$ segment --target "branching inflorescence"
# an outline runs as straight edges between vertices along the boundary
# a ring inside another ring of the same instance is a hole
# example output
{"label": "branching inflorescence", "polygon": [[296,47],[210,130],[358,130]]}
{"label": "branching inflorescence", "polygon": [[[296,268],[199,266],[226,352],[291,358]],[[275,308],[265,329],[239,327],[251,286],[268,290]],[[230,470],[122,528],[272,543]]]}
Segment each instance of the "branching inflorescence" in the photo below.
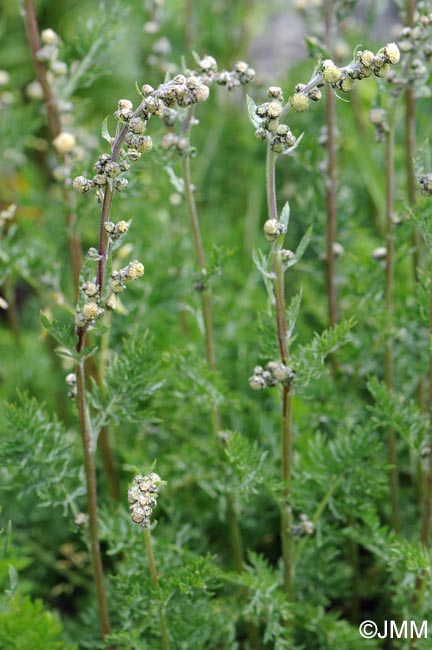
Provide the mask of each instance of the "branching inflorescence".
{"label": "branching inflorescence", "polygon": [[[98,432],[94,431],[86,396],[87,373],[85,363],[85,342],[87,333],[95,327],[106,310],[115,311],[119,305],[118,296],[125,291],[127,285],[143,276],[145,267],[139,260],[133,260],[120,270],[111,270],[110,261],[112,254],[128,231],[130,223],[123,220],[116,223],[111,220],[111,211],[114,195],[125,190],[128,186],[126,175],[132,163],[140,159],[142,154],[150,151],[153,145],[152,138],[146,132],[150,118],[159,118],[170,127],[179,115],[178,108],[191,109],[194,105],[202,103],[209,97],[209,86],[214,82],[234,88],[250,81],[254,74],[247,64],[238,63],[232,72],[218,72],[213,57],[205,57],[196,71],[178,75],[155,89],[146,83],[141,89],[142,100],[134,111],[132,101],[122,98],[114,115],[117,124],[115,137],[110,137],[106,123],[103,129],[104,138],[111,144],[111,153],[101,153],[94,165],[95,174],[91,179],[81,174],[73,180],[73,188],[85,196],[93,189],[101,210],[98,247],[89,249],[84,269],[76,313],[77,355],[75,377],[69,376],[68,383],[77,402],[85,462],[90,536],[93,568],[98,600],[102,637],[110,632],[110,627],[98,532],[95,450]],[[73,146],[67,134],[61,132],[57,146]],[[176,146],[183,156],[187,158],[191,155],[190,147],[183,147],[178,140]],[[141,517],[142,508],[134,505],[133,510],[134,521]],[[93,263],[97,264],[97,271],[89,274],[87,269]],[[140,523],[148,520],[143,514]],[[150,540],[146,538],[147,547],[151,546]]]}
{"label": "branching inflorescence", "polygon": [[256,366],[249,382],[252,389],[261,390],[267,387],[280,386],[282,401],[282,475],[284,485],[281,506],[281,534],[284,571],[284,587],[290,599],[294,599],[294,567],[293,538],[295,529],[292,522],[291,487],[292,438],[292,400],[295,386],[296,368],[290,365],[290,341],[292,333],[287,323],[284,273],[300,259],[309,240],[307,233],[296,252],[283,248],[283,242],[288,226],[290,213],[288,203],[279,216],[276,191],[275,167],[277,155],[290,155],[298,145],[299,141],[284,120],[289,111],[303,112],[309,109],[311,102],[320,101],[322,94],[320,89],[327,84],[336,91],[346,93],[352,90],[356,82],[374,75],[381,78],[389,74],[391,65],[398,63],[400,56],[396,43],[389,43],[375,54],[370,50],[357,51],[355,60],[344,67],[339,67],[330,59],[320,61],[311,80],[306,84],[298,84],[288,102],[284,103],[282,89],[272,85],[268,90],[269,101],[257,106],[252,100],[248,101],[250,118],[256,129],[256,137],[267,143],[266,181],[268,214],[264,226],[264,235],[271,247],[270,255],[273,272],[264,272],[267,280],[271,279],[273,286],[271,295],[276,314],[277,331],[280,359],[270,361],[265,368]]}
{"label": "branching inflorescence", "polygon": [[[142,88],[142,101],[134,111],[132,101],[125,99],[120,100],[115,115],[117,122],[116,137],[109,139],[112,146],[111,154],[101,154],[94,166],[95,174],[91,180],[82,175],[76,177],[73,182],[74,189],[86,195],[92,188],[96,193],[96,197],[102,204],[99,244],[97,251],[90,249],[89,256],[98,262],[97,276],[94,282],[86,283],[83,288],[84,304],[79,306],[77,316],[78,350],[81,349],[85,333],[104,313],[105,308],[115,309],[116,304],[115,296],[124,291],[127,283],[143,275],[144,269],[141,263],[135,261],[119,272],[115,271],[111,273],[109,289],[105,290],[106,278],[106,265],[111,243],[127,232],[129,225],[123,221],[116,224],[109,219],[114,192],[125,191],[128,185],[126,175],[131,163],[139,159],[141,155],[152,149],[152,137],[146,134],[147,126],[151,117],[159,117],[166,125],[171,126],[179,115],[177,108],[188,108],[206,101],[209,95],[209,85],[213,82],[233,88],[251,80],[254,74],[247,64],[238,63],[232,72],[218,72],[213,57],[206,57],[201,61],[200,68],[187,75],[179,74],[166,83],[160,85],[156,90],[147,83]],[[169,146],[176,147],[183,157],[192,154],[181,138],[172,137]]]}

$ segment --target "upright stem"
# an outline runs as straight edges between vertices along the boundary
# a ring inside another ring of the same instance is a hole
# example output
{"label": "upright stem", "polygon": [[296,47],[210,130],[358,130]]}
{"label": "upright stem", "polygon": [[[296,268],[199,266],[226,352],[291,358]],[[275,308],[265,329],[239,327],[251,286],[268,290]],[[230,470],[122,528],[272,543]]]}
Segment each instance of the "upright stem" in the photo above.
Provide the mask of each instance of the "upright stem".
{"label": "upright stem", "polygon": [[[328,303],[328,314],[329,324],[332,328],[337,322],[338,318],[337,311],[337,292],[335,272],[335,262],[334,245],[336,241],[337,219],[336,194],[336,110],[336,99],[332,87],[326,83],[326,115],[327,137],[327,148],[328,158],[327,163],[326,196],[327,227],[326,236],[326,284]],[[333,0],[327,0],[325,4],[325,42],[328,53],[331,57],[331,52],[333,25]]]}
{"label": "upright stem", "polygon": [[[34,0],[24,0],[23,9],[23,16],[26,34],[37,80],[42,87],[44,102],[47,114],[47,119],[51,140],[54,140],[61,131],[61,119],[56,99],[47,77],[45,64],[37,59],[37,53],[41,48],[39,33],[39,29],[34,2]],[[66,225],[73,279],[75,298],[78,294],[79,277],[82,264],[82,258],[81,243],[74,230],[76,223],[76,216],[73,206],[72,196],[70,190],[63,188],[63,197],[68,209],[66,216]],[[59,158],[64,164],[64,157],[59,156]]]}
{"label": "upright stem", "polygon": [[[190,162],[190,158],[186,156],[182,160],[182,172],[185,185],[185,192],[192,229],[197,259],[201,273],[206,274],[206,266],[205,257],[200,230],[199,220],[191,179]],[[206,352],[208,363],[211,368],[215,369],[216,365],[212,318],[210,297],[208,289],[205,287],[201,293],[202,309],[204,324]]]}
{"label": "upright stem", "polygon": [[[282,456],[283,502],[281,506],[281,533],[282,553],[284,569],[284,587],[290,600],[294,599],[293,586],[294,569],[293,554],[293,543],[291,531],[292,525],[292,512],[290,503],[291,485],[292,431],[292,395],[289,386],[283,386],[282,391]],[[287,364],[289,357],[289,348],[287,330],[285,300],[284,273],[277,243],[272,246],[272,259],[275,278],[274,283],[278,339],[281,362]],[[269,219],[278,219],[275,178],[275,172],[276,156],[268,145],[267,151],[266,170],[267,202]]]}
{"label": "upright stem", "polygon": [[153,550],[150,530],[148,528],[144,528],[144,536],[145,542],[149,565],[149,569],[152,583],[159,600],[159,612],[162,640],[162,650],[169,650],[169,639],[167,621],[164,607],[161,601],[161,594],[159,582]]}
{"label": "upright stem", "polygon": [[[385,299],[387,319],[387,327],[385,343],[385,379],[386,385],[390,392],[394,390],[393,338],[392,330],[393,324],[394,298],[394,256],[395,252],[393,215],[394,201],[394,155],[395,107],[392,107],[389,118],[389,130],[386,141],[386,160],[385,164],[386,170],[386,213],[385,217],[386,233],[386,250]],[[388,431],[388,447],[389,461],[391,465],[390,474],[391,502],[391,523],[394,530],[399,530],[400,524],[399,499],[399,484],[396,431],[391,427]]]}
{"label": "upright stem", "polygon": [[35,72],[37,80],[42,88],[45,106],[46,106],[48,122],[51,138],[53,139],[61,132],[61,122],[56,100],[46,74],[45,64],[37,59],[37,53],[41,48],[38,25],[34,2],[33,0],[24,0],[23,15],[26,33]]}
{"label": "upright stem", "polygon": [[110,633],[110,624],[108,607],[104,581],[104,576],[98,532],[97,494],[96,483],[96,465],[95,461],[96,443],[92,431],[86,398],[85,383],[85,372],[84,361],[80,360],[76,365],[77,389],[77,401],[80,429],[83,445],[87,495],[87,510],[89,518],[89,525],[90,547],[93,575],[98,605],[99,621],[102,638]]}
{"label": "upright stem", "polygon": [[[187,155],[182,160],[182,175],[184,183],[184,188],[192,230],[196,256],[201,273],[205,277],[207,272],[205,254],[202,239],[198,211],[195,198],[191,176],[190,159]],[[226,494],[227,514],[227,521],[235,568],[239,574],[243,571],[244,553],[241,531],[235,507],[235,501],[233,496],[228,490]],[[210,293],[206,286],[201,292],[201,302],[204,325],[204,332],[207,362],[210,368],[216,370],[216,361]],[[213,405],[211,414],[213,433],[218,439],[222,426],[222,420],[220,410],[217,405]],[[190,134],[194,113],[192,106],[188,112],[182,127],[183,136],[190,142]]]}
{"label": "upright stem", "polygon": [[[414,163],[416,152],[416,105],[413,85],[408,84],[405,91],[405,157],[406,177],[408,201],[409,206],[413,208],[416,202],[416,181]],[[414,268],[414,277],[418,279],[418,271],[421,261],[421,243],[418,231],[415,229],[413,234],[414,254],[413,258]],[[406,18],[405,23],[407,27],[412,27],[414,23],[414,17],[416,5],[416,0],[406,0]]]}

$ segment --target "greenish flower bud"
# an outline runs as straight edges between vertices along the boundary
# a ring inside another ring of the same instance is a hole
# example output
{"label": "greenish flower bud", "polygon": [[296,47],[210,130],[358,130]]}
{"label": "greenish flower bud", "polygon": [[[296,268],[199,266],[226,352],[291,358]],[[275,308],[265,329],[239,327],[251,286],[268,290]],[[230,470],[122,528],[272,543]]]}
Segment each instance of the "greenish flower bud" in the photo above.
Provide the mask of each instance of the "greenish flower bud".
{"label": "greenish flower bud", "polygon": [[290,99],[290,103],[293,109],[297,112],[303,112],[309,109],[310,103],[309,97],[301,93],[295,93]]}
{"label": "greenish flower bud", "polygon": [[273,242],[277,240],[279,236],[286,232],[286,227],[283,223],[279,222],[275,219],[270,219],[265,222],[263,229],[265,238],[270,242]]}
{"label": "greenish flower bud", "polygon": [[323,75],[324,80],[328,83],[333,84],[337,83],[342,77],[342,73],[340,69],[336,66],[332,60],[328,59],[323,61],[322,65]]}

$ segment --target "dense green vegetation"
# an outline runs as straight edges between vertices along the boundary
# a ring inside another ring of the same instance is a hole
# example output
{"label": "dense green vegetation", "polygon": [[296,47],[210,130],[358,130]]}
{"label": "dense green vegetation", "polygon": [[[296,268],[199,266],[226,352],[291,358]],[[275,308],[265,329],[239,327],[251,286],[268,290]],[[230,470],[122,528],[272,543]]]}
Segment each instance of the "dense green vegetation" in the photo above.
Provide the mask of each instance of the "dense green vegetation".
{"label": "dense green vegetation", "polygon": [[[430,2],[393,9],[383,27],[381,3],[326,2],[286,7],[282,2],[164,0],[99,3],[40,1],[35,6],[38,25],[28,23],[33,2],[4,1],[0,13],[0,447],[0,649],[283,649],[296,650],[427,649],[428,639],[363,639],[358,624],[427,620],[432,605],[430,536],[432,491],[431,228],[430,69],[432,18]],[[278,23],[296,56],[286,61]],[[307,38],[289,26],[303,17]],[[48,83],[45,90],[34,83],[36,73]],[[408,123],[416,142],[406,139]]]}

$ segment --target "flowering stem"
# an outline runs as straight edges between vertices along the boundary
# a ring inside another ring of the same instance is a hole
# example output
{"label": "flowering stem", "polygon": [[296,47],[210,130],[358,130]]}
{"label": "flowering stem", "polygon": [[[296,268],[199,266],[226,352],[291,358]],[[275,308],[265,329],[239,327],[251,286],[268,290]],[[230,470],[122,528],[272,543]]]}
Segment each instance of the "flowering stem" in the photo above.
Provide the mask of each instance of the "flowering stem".
{"label": "flowering stem", "polygon": [[[205,257],[200,230],[199,219],[191,180],[190,159],[187,155],[182,158],[182,173],[185,186],[185,192],[192,229],[197,259],[201,272],[205,277],[206,273],[206,266]],[[208,289],[204,288],[201,292],[202,310],[204,322],[205,341],[207,358],[210,368],[215,369],[216,365],[212,318],[210,297]]]}
{"label": "flowering stem", "polygon": [[162,640],[162,650],[169,650],[169,639],[167,622],[166,618],[165,609],[161,601],[161,594],[159,582],[153,550],[150,530],[148,528],[144,528],[144,537],[148,559],[150,575],[152,583],[159,600],[159,611]]}
{"label": "flowering stem", "polygon": [[[328,304],[328,315],[330,328],[336,325],[338,319],[337,314],[337,292],[335,272],[335,260],[334,247],[336,240],[337,217],[336,194],[336,98],[331,85],[327,84],[325,90],[326,98],[327,154],[328,152],[326,187],[326,202],[327,222],[326,245],[326,281]],[[325,40],[329,55],[332,41],[333,11],[333,0],[327,0],[325,4]]]}
{"label": "flowering stem", "polygon": [[[284,571],[284,587],[289,599],[293,601],[293,543],[291,531],[292,523],[292,514],[290,502],[291,486],[292,428],[292,395],[289,386],[283,386],[282,391],[282,476],[284,485],[283,494],[283,501],[281,507],[281,536]],[[276,241],[272,248],[272,258],[274,273],[275,304],[277,323],[278,339],[281,362],[286,365],[289,358],[288,340],[286,319],[285,300],[284,274],[278,247]],[[275,172],[276,156],[268,145],[266,164],[266,179],[268,214],[268,219],[278,219],[275,178]]]}
{"label": "flowering stem", "polygon": [[[416,200],[416,180],[414,166],[414,161],[416,153],[416,105],[413,85],[408,84],[405,90],[405,162],[408,202],[410,207],[414,207]],[[414,268],[414,277],[418,280],[418,269],[421,264],[420,254],[421,252],[421,243],[418,231],[415,228],[413,236],[414,252],[413,258]],[[414,23],[414,17],[416,5],[416,0],[406,0],[406,25],[412,27]]]}
{"label": "flowering stem", "polygon": [[[394,300],[394,257],[395,253],[393,217],[394,201],[394,148],[396,108],[394,104],[389,115],[389,129],[386,140],[386,158],[385,162],[386,172],[386,214],[385,218],[386,238],[386,252],[385,299],[387,318],[387,329],[385,343],[385,381],[389,392],[394,390],[393,338],[392,331],[393,324]],[[391,504],[391,522],[394,530],[399,530],[400,524],[399,499],[399,482],[396,431],[391,427],[388,431],[388,447],[389,461],[391,465],[390,474]]]}
{"label": "flowering stem", "polygon": [[110,633],[110,624],[107,600],[104,582],[104,577],[98,531],[97,497],[96,482],[96,466],[95,459],[96,445],[92,431],[85,390],[85,372],[84,361],[80,360],[76,364],[77,392],[77,403],[81,436],[83,445],[87,495],[87,510],[89,519],[90,550],[93,575],[98,605],[100,630],[103,638]]}
{"label": "flowering stem", "polygon": [[335,272],[335,261],[334,246],[336,239],[337,218],[336,197],[336,154],[335,119],[336,115],[335,98],[333,90],[328,84],[326,87],[326,111],[327,133],[327,143],[328,159],[326,193],[327,223],[326,252],[326,280],[328,303],[328,312],[329,324],[332,328],[338,321],[337,311],[337,292]]}

